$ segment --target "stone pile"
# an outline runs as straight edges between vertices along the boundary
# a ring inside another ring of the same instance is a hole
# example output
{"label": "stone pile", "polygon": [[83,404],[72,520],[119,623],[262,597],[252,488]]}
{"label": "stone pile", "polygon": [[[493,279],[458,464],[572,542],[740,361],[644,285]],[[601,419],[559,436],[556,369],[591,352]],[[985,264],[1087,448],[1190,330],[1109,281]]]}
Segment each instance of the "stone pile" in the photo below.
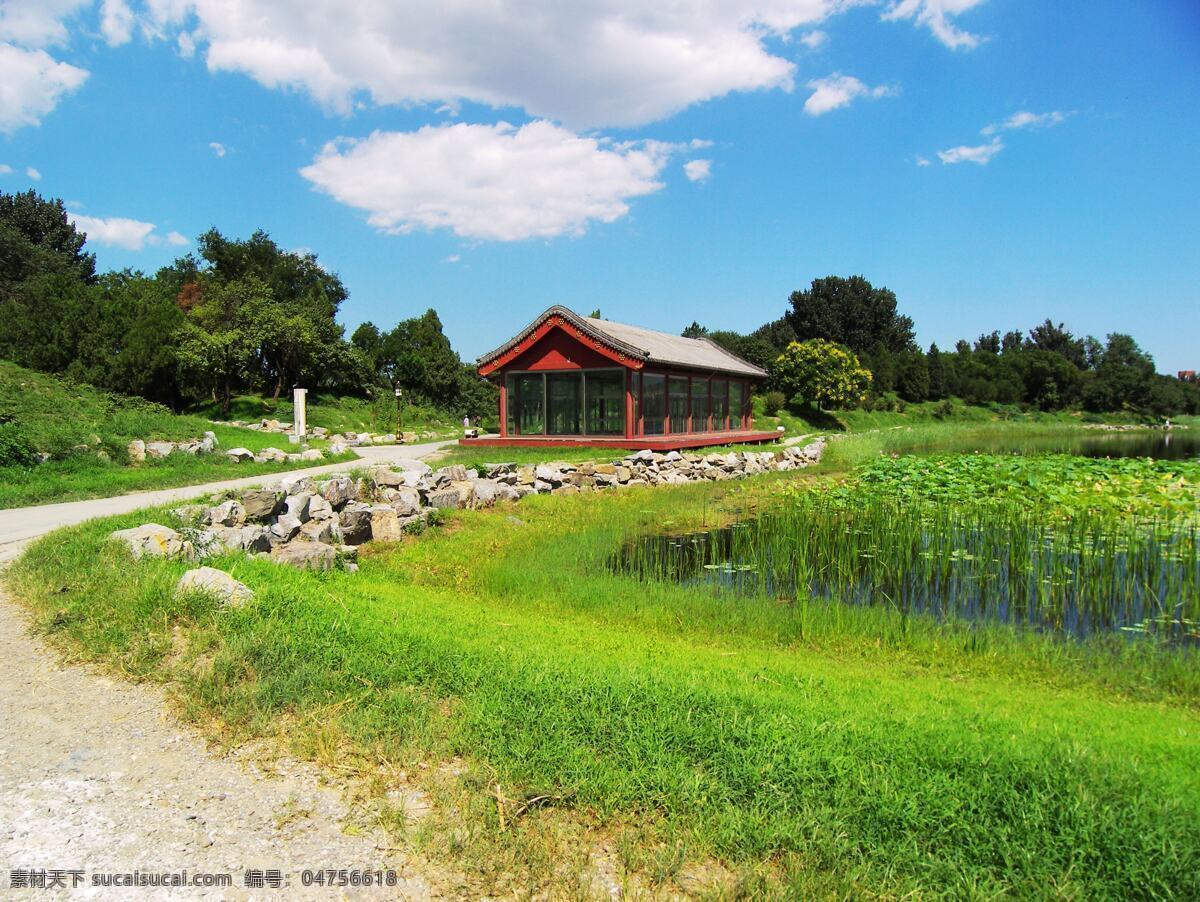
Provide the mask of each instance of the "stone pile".
{"label": "stone pile", "polygon": [[140,463],[149,458],[166,458],[172,454],[181,453],[193,455],[215,452],[219,444],[215,433],[207,431],[201,439],[180,442],[166,441],[146,441],[136,438],[127,444],[127,453],[131,462]]}
{"label": "stone pile", "polygon": [[515,502],[530,494],[573,494],[634,486],[650,486],[733,479],[762,473],[800,469],[818,463],[825,443],[819,439],[803,447],[795,446],[771,451],[698,454],[643,450],[613,462],[553,463],[525,466],[503,463],[485,465],[485,473],[456,464],[435,470],[417,460],[397,461],[391,468],[379,467],[362,476],[338,474],[319,479],[307,476],[284,477],[278,484],[229,495],[211,507],[194,506],[174,512],[187,525],[178,531],[155,523],[116,532],[111,537],[125,543],[137,559],[149,555],[192,559],[234,552],[254,554],[301,568],[330,569],[340,562],[353,570],[359,544],[397,541],[408,531],[419,531],[442,510],[490,507],[501,501]]}
{"label": "stone pile", "polygon": [[[350,431],[339,433],[332,433],[325,427],[313,426],[308,428],[305,438],[329,439],[342,445],[350,447],[372,445],[405,444],[417,443],[423,438],[437,438],[437,433],[433,432],[418,433],[414,432],[379,434]],[[291,436],[295,434],[294,425],[274,419],[263,419],[257,422],[233,421],[214,421],[221,425]]]}
{"label": "stone pile", "polygon": [[[236,463],[251,461],[258,463],[273,462],[290,462],[288,463],[319,461],[324,459],[324,453],[318,449],[309,449],[296,453],[291,453],[272,447],[265,448],[255,453],[243,447],[227,450],[226,457]],[[332,453],[341,453],[342,448]]]}

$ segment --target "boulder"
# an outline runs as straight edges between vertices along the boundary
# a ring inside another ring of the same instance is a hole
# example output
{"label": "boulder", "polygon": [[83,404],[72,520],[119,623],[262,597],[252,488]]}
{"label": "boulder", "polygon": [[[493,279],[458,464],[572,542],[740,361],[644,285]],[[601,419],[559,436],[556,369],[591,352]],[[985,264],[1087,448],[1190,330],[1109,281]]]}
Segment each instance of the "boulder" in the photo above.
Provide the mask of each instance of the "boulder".
{"label": "boulder", "polygon": [[154,441],[146,444],[145,448],[147,456],[153,458],[166,458],[174,451],[176,446],[173,442],[165,441]]}
{"label": "boulder", "polygon": [[404,432],[401,437],[401,441],[405,444],[411,444],[416,443],[419,439],[418,435],[414,432]]}
{"label": "boulder", "polygon": [[134,439],[127,444],[127,454],[131,462],[135,463],[139,463],[144,461],[146,457],[146,443],[140,439]]}
{"label": "boulder", "polygon": [[203,440],[208,442],[210,446],[210,449],[215,448],[219,446],[219,441],[214,431],[206,431],[203,435]]}
{"label": "boulder", "polygon": [[[496,500],[501,501],[518,501],[523,496],[517,487],[502,483],[495,484]],[[530,487],[524,487],[527,491]]]}
{"label": "boulder", "polygon": [[476,479],[468,481],[471,489],[471,497],[473,506],[478,508],[493,506],[498,497],[497,483],[486,479]]}
{"label": "boulder", "polygon": [[432,469],[429,465],[418,459],[408,459],[401,458],[391,461],[392,469],[399,471],[416,471],[423,475],[431,474]]}
{"label": "boulder", "polygon": [[265,520],[272,516],[279,510],[283,494],[273,489],[259,489],[245,492],[240,496],[240,501],[245,513],[246,519],[255,520]]}
{"label": "boulder", "polygon": [[344,543],[350,545],[359,545],[371,539],[371,509],[365,505],[349,505],[339,513],[339,522]]}
{"label": "boulder", "polygon": [[301,569],[326,570],[332,569],[336,560],[336,549],[328,544],[317,542],[297,542],[278,546],[272,552],[272,560],[278,563],[285,564]]}
{"label": "boulder", "polygon": [[373,541],[388,542],[397,541],[402,538],[402,531],[397,513],[393,508],[381,505],[371,508],[370,517],[371,537]]}
{"label": "boulder", "polygon": [[243,447],[238,447],[227,451],[226,456],[233,461],[239,463],[254,459],[254,453]]}
{"label": "boulder", "polygon": [[324,438],[328,435],[328,431],[325,427],[315,426],[310,428],[309,433],[315,438]]}
{"label": "boulder", "polygon": [[404,486],[398,488],[386,490],[389,492],[388,502],[399,516],[410,516],[418,513],[421,507],[421,500],[420,493],[414,488]]}
{"label": "boulder", "polygon": [[286,514],[297,519],[298,521],[303,522],[310,519],[310,504],[314,496],[306,492],[296,494],[290,494],[285,498],[284,503]]}
{"label": "boulder", "polygon": [[328,520],[337,518],[330,503],[323,497],[319,495],[310,496],[308,507],[308,516],[312,519]]}
{"label": "boulder", "polygon": [[132,528],[114,531],[109,538],[123,542],[137,560],[146,557],[177,557],[191,554],[192,546],[176,531],[160,524],[151,523]]}
{"label": "boulder", "polygon": [[228,500],[208,510],[208,519],[211,524],[231,527],[240,526],[246,521],[246,512],[241,503],[235,500]]}
{"label": "boulder", "polygon": [[536,465],[535,472],[535,479],[555,485],[560,484],[563,480],[563,473],[551,465]]}
{"label": "boulder", "polygon": [[221,570],[206,566],[186,571],[178,582],[175,591],[176,595],[199,593],[215,597],[222,606],[236,607],[244,604],[253,599],[253,593],[249,588]]}
{"label": "boulder", "polygon": [[395,434],[385,434],[376,436],[373,439],[373,444],[396,444],[396,438]]}
{"label": "boulder", "polygon": [[299,519],[288,514],[283,514],[276,519],[275,523],[270,526],[270,533],[273,538],[274,543],[282,542],[286,542],[293,538],[300,530],[302,524]]}
{"label": "boulder", "polygon": [[301,528],[297,538],[302,541],[330,544],[337,544],[341,542],[341,533],[339,524],[336,519],[314,519],[304,524]]}
{"label": "boulder", "polygon": [[278,463],[285,462],[287,458],[287,453],[277,448],[269,447],[261,450],[255,457],[255,462],[276,462]]}
{"label": "boulder", "polygon": [[334,441],[328,447],[330,455],[337,456],[347,453],[348,447],[344,442]]}
{"label": "boulder", "polygon": [[266,551],[271,548],[270,534],[267,528],[259,524],[249,524],[241,528],[242,547],[249,552]]}
{"label": "boulder", "polygon": [[299,458],[304,461],[317,461],[325,459],[322,451],[318,449],[306,449],[300,453]]}
{"label": "boulder", "polygon": [[517,469],[517,485],[532,486],[536,479],[535,467],[531,466],[523,466]]}
{"label": "boulder", "polygon": [[354,495],[354,482],[347,476],[339,475],[332,478],[321,486],[320,491],[322,497],[334,508],[339,508],[352,499]]}
{"label": "boulder", "polygon": [[291,495],[303,493],[312,494],[316,492],[315,484],[311,477],[307,476],[298,476],[293,475],[283,477],[278,485],[285,495]]}
{"label": "boulder", "polygon": [[429,493],[426,500],[430,507],[440,509],[458,509],[461,505],[461,498],[459,492],[452,487]]}

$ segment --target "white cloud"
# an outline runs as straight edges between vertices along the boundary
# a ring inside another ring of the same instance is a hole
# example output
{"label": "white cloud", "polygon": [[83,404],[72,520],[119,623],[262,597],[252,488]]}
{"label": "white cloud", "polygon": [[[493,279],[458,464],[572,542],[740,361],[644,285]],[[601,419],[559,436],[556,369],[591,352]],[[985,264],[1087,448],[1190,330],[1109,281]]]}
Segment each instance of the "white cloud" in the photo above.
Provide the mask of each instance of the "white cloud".
{"label": "white cloud", "polygon": [[190,244],[189,238],[176,231],[169,231],[164,242],[170,246],[181,247]]}
{"label": "white cloud", "polygon": [[823,46],[828,42],[829,38],[828,34],[822,30],[813,30],[803,34],[800,39],[800,43],[811,49],[817,49]]}
{"label": "white cloud", "polygon": [[533,115],[580,126],[637,125],[660,119],[699,102],[737,91],[793,88],[794,64],[774,51],[771,41],[818,24],[858,0],[684,0],[668,4],[647,4],[639,0],[610,0],[601,4],[474,0],[432,4],[415,0],[310,0],[304,4],[262,0],[150,0],[148,29],[164,36],[185,28],[212,71],[241,71],[269,88],[300,88],[334,110],[351,112],[364,92],[377,104],[478,102],[498,108],[516,106]]}
{"label": "white cloud", "polygon": [[1000,122],[989,125],[981,130],[982,134],[989,136],[1002,131],[1032,128],[1049,128],[1062,123],[1071,114],[1058,111],[1037,114],[1027,111],[1021,111]]}
{"label": "white cloud", "polygon": [[711,175],[711,170],[712,160],[706,159],[695,159],[687,162],[683,165],[684,172],[689,180],[693,182],[703,182],[708,180]]}
{"label": "white cloud", "polygon": [[1001,151],[1004,146],[1001,140],[997,137],[987,144],[972,146],[960,146],[937,152],[938,156],[944,164],[955,164],[968,162],[985,165]]}
{"label": "white cloud", "polygon": [[805,102],[804,111],[811,116],[818,116],[847,105],[856,98],[862,96],[876,99],[897,94],[899,89],[887,86],[869,87],[855,77],[835,73],[824,78],[808,81],[807,86],[813,92]]}
{"label": "white cloud", "polygon": [[928,27],[937,40],[947,47],[953,49],[973,49],[981,42],[981,37],[956,27],[953,18],[981,4],[985,0],[894,0],[882,15],[885,20],[914,20],[916,24]]}
{"label": "white cloud", "polygon": [[0,41],[9,42],[31,48],[40,48],[65,42],[68,35],[65,20],[84,8],[91,6],[94,0],[5,0],[0,6]]}
{"label": "white cloud", "polygon": [[10,165],[4,164],[0,164],[0,175],[5,175],[12,174],[14,170]]}
{"label": "white cloud", "polygon": [[103,0],[101,7],[101,32],[110,46],[116,46],[128,43],[131,37],[135,19],[133,12],[126,0]]}
{"label": "white cloud", "polygon": [[926,167],[931,165],[931,161],[926,157],[921,155],[917,155],[915,162],[918,167]]}
{"label": "white cloud", "polygon": [[610,223],[629,213],[628,200],[660,190],[659,174],[680,145],[649,141],[616,143],[603,138],[583,137],[547,121],[535,121],[518,128],[503,122],[493,126],[461,123],[425,127],[413,132],[376,132],[361,140],[340,139],[326,146],[312,164],[300,170],[302,176],[343,204],[368,212],[368,223],[390,234],[445,228],[464,238],[506,241],[583,234],[592,221]]}
{"label": "white cloud", "polygon": [[88,241],[100,244],[114,246],[134,251],[141,250],[148,243],[154,244],[158,242],[152,234],[155,228],[154,224],[132,219],[117,217],[99,218],[68,212],[67,217],[80,231],[86,233]]}
{"label": "white cloud", "polygon": [[218,142],[210,142],[208,146],[210,147],[218,158],[224,157],[227,153],[227,148]]}
{"label": "white cloud", "polygon": [[0,132],[10,133],[23,126],[38,124],[44,116],[53,110],[63,95],[79,87],[88,77],[87,71],[57,60],[41,49],[24,49],[9,43],[0,43]]}
{"label": "white cloud", "polygon": [[25,171],[26,176],[31,179],[37,181],[41,180],[42,176],[39,170],[31,166],[28,166]]}
{"label": "white cloud", "polygon": [[443,258],[442,262],[445,263],[452,264],[460,262],[462,256],[458,254],[453,254]]}

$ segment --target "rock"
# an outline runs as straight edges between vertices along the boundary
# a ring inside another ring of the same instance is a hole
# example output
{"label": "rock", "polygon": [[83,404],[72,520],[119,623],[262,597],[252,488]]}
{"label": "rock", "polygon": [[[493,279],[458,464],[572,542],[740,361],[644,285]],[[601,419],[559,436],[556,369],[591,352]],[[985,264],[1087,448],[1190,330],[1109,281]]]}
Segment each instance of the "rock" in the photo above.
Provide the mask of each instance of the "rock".
{"label": "rock", "polygon": [[105,449],[98,449],[95,455],[98,460],[105,463],[111,463],[111,457]]}
{"label": "rock", "polygon": [[176,446],[173,442],[165,441],[154,441],[146,444],[145,448],[147,456],[153,458],[166,458],[174,451]]}
{"label": "rock", "polygon": [[208,442],[211,450],[219,446],[219,441],[214,431],[206,431],[203,435],[203,440]]}
{"label": "rock", "polygon": [[497,483],[484,479],[476,479],[469,482],[472,500],[474,507],[491,507],[498,499]]}
{"label": "rock", "polygon": [[322,485],[319,490],[322,497],[334,508],[339,508],[354,497],[354,483],[348,476],[336,475]]}
{"label": "rock", "polygon": [[203,505],[197,504],[189,504],[174,508],[169,511],[170,515],[183,524],[191,526],[199,525],[202,518],[207,522],[207,518],[208,508]]}
{"label": "rock", "polygon": [[405,444],[411,444],[416,443],[419,439],[418,435],[414,432],[404,432],[401,437],[401,441]]}
{"label": "rock", "polygon": [[335,549],[339,558],[349,561],[357,560],[358,554],[358,547],[352,545],[338,544]]}
{"label": "rock", "polygon": [[410,516],[419,512],[421,505],[421,498],[418,489],[406,486],[388,490],[392,494],[387,501],[399,516]]}
{"label": "rock", "polygon": [[304,461],[316,461],[325,459],[322,451],[318,449],[306,449],[300,453],[299,458]]}
{"label": "rock", "polygon": [[297,476],[293,475],[283,477],[278,485],[285,495],[291,495],[303,493],[312,494],[316,492],[315,484],[310,476]]}
{"label": "rock", "polygon": [[276,542],[286,542],[293,538],[300,530],[302,525],[299,519],[288,514],[283,514],[276,519],[275,523],[270,526],[270,533]]}
{"label": "rock", "polygon": [[310,503],[313,497],[310,493],[305,492],[298,494],[290,494],[286,497],[284,502],[286,514],[297,519],[298,521],[303,522],[310,519]]}
{"label": "rock", "polygon": [[418,459],[408,459],[400,458],[391,461],[391,468],[398,471],[416,471],[423,475],[427,475],[431,473],[432,469],[429,465]]}
{"label": "rock", "polygon": [[337,518],[330,503],[323,497],[319,495],[310,496],[308,507],[308,516],[312,519],[328,520]]}
{"label": "rock", "polygon": [[336,558],[336,551],[334,547],[328,544],[317,542],[297,542],[278,546],[272,552],[272,558],[275,562],[292,566],[301,569],[330,570],[334,565]]}
{"label": "rock", "polygon": [[341,542],[341,533],[339,524],[336,519],[314,519],[304,524],[301,528],[297,538],[302,541],[314,542],[328,544],[337,544]]}
{"label": "rock", "polygon": [[536,477],[535,468],[531,466],[524,466],[517,469],[517,479],[518,485],[523,485],[530,486],[534,484]]}
{"label": "rock", "polygon": [[214,525],[231,526],[240,526],[245,522],[246,512],[243,506],[237,500],[228,500],[210,509],[208,516],[209,522]]}
{"label": "rock", "polygon": [[287,457],[287,453],[277,448],[269,447],[261,450],[255,457],[255,462],[285,462]]}
{"label": "rock", "polygon": [[373,444],[396,444],[396,436],[393,434],[377,435],[373,439]]}
{"label": "rock", "polygon": [[630,468],[623,466],[619,466],[615,468],[615,475],[619,483],[623,484],[628,483],[632,476],[632,472]]}
{"label": "rock", "polygon": [[253,594],[249,588],[223,571],[206,566],[186,571],[178,582],[175,591],[176,596],[191,593],[200,593],[214,597],[224,606],[238,607],[252,600]]}
{"label": "rock", "polygon": [[430,493],[427,497],[427,502],[430,507],[438,509],[458,509],[461,505],[461,498],[459,492],[453,488],[449,488]]}
{"label": "rock", "polygon": [[562,483],[563,475],[559,470],[549,465],[538,465],[535,469],[535,479],[555,485]]}
{"label": "rock", "polygon": [[280,503],[283,497],[282,493],[272,489],[260,489],[244,492],[240,497],[240,501],[245,513],[246,518],[252,520],[265,520],[274,515],[280,508]]}
{"label": "rock", "polygon": [[363,432],[355,434],[355,440],[358,444],[363,445],[370,444],[372,441],[372,435],[368,432]]}
{"label": "rock", "polygon": [[197,452],[200,453],[210,453],[216,448],[215,440],[211,439],[206,436],[198,443]]}
{"label": "rock", "polygon": [[330,455],[337,456],[347,453],[348,447],[344,442],[336,442],[331,442],[328,448]]}
{"label": "rock", "polygon": [[315,426],[310,428],[309,433],[315,438],[324,438],[328,435],[328,431],[325,427]]}
{"label": "rock", "polygon": [[137,527],[115,531],[109,537],[125,543],[134,557],[138,559],[145,557],[174,557],[192,554],[192,546],[176,531],[159,524],[149,523]]}
{"label": "rock", "polygon": [[225,455],[235,462],[240,463],[254,459],[254,454],[244,447],[240,447],[228,450]]}
{"label": "rock", "polygon": [[496,486],[496,496],[498,501],[518,501],[523,496],[516,487],[499,482]]}
{"label": "rock", "polygon": [[359,545],[371,539],[371,510],[366,505],[359,507],[348,507],[339,513],[339,522],[342,534],[342,541],[349,545]]}
{"label": "rock", "polygon": [[397,513],[393,508],[386,506],[377,506],[370,509],[370,517],[371,537],[373,541],[391,542],[400,540],[403,536]]}
{"label": "rock", "polygon": [[144,461],[146,457],[146,443],[140,439],[134,439],[127,444],[127,454],[131,462],[135,463],[139,463]]}

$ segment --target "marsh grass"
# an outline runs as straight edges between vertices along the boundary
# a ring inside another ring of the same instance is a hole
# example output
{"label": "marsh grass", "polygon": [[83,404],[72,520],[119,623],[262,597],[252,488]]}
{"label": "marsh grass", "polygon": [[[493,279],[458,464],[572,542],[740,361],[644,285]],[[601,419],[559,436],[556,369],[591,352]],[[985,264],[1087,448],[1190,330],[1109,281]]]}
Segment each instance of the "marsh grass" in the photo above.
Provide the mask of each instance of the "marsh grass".
{"label": "marsh grass", "polygon": [[[11,573],[12,589],[32,605],[40,630],[67,649],[133,676],[168,681],[185,709],[218,722],[230,741],[274,735],[341,775],[402,768],[437,800],[434,813],[405,836],[429,852],[448,856],[474,876],[474,890],[561,896],[586,893],[589,852],[601,844],[628,885],[729,895],[1183,897],[1200,894],[1200,760],[1194,684],[1179,684],[1155,657],[1120,652],[1106,656],[1005,628],[969,629],[885,610],[752,599],[733,604],[704,589],[624,578],[604,565],[620,542],[666,525],[684,532],[735,521],[774,503],[788,478],[627,492],[611,496],[537,497],[513,509],[457,514],[448,526],[397,546],[367,550],[358,573],[301,574],[239,557],[217,562],[257,592],[253,605],[229,612],[169,592],[185,565],[155,561],[136,566],[103,539],[111,529],[144,521],[144,513],[55,533],[35,545]],[[496,789],[507,800],[549,795],[563,800],[500,823]],[[711,883],[687,883],[709,863]]]}

